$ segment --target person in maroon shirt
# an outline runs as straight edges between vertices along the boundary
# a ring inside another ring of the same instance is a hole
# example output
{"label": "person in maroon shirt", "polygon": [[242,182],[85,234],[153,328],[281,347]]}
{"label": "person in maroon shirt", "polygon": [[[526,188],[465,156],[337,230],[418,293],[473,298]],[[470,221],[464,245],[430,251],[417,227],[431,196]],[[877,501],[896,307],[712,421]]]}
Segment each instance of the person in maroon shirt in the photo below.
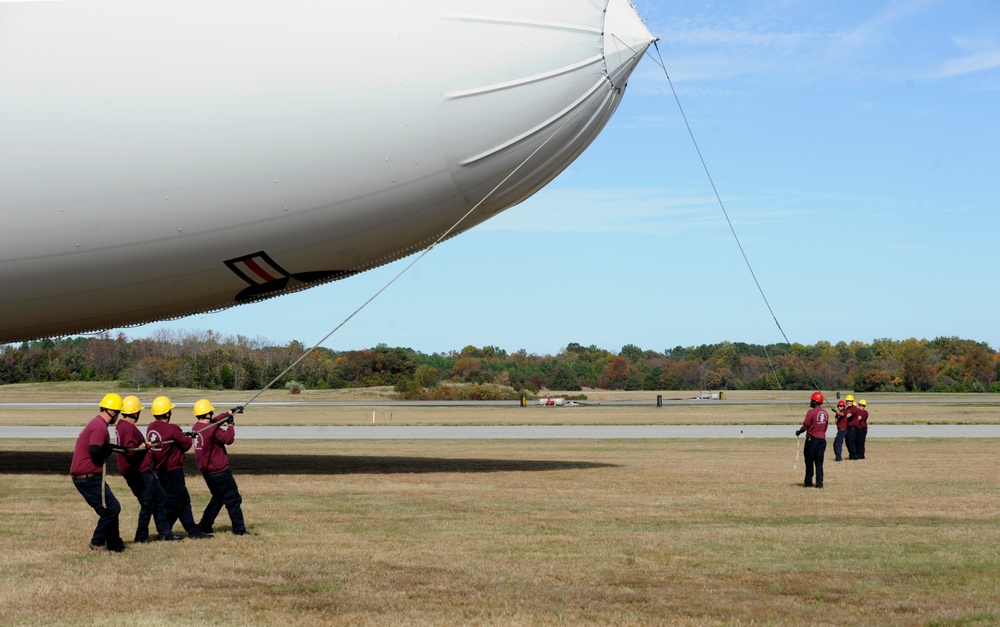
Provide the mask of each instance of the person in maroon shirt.
{"label": "person in maroon shirt", "polygon": [[836,419],[837,432],[834,443],[835,462],[843,461],[842,456],[843,445],[846,435],[847,417],[844,412],[846,405],[846,401],[840,400],[837,404],[835,411]]}
{"label": "person in maroon shirt", "polygon": [[847,417],[847,427],[846,442],[849,454],[849,460],[854,460],[858,459],[857,446],[858,422],[858,415],[859,409],[855,404],[854,396],[849,394],[846,398],[847,408],[843,411]]}
{"label": "person in maroon shirt", "polygon": [[161,396],[154,399],[151,410],[155,419],[146,428],[147,439],[153,446],[150,451],[153,468],[167,496],[166,509],[168,522],[171,527],[179,519],[190,539],[205,539],[213,537],[202,532],[193,518],[190,495],[186,486],[184,471],[185,453],[193,446],[193,439],[178,426],[170,422],[174,405],[167,396]]}
{"label": "person in maroon shirt", "polygon": [[865,399],[859,400],[858,419],[858,429],[856,437],[856,447],[857,459],[865,459],[865,447],[868,430],[868,422],[869,413],[867,410],[867,403]]}
{"label": "person in maroon shirt", "polygon": [[246,528],[241,507],[242,499],[235,481],[229,468],[226,446],[234,442],[235,437],[234,414],[243,412],[243,406],[238,406],[214,418],[214,408],[207,399],[201,399],[194,405],[194,412],[197,422],[193,429],[195,436],[195,451],[196,461],[211,494],[211,499],[203,513],[199,526],[203,533],[211,534],[214,530],[214,522],[224,504],[227,509],[232,525],[232,533],[236,535],[254,535]]}
{"label": "person in maroon shirt", "polygon": [[116,426],[117,444],[121,448],[117,456],[119,470],[140,504],[137,528],[134,541],[138,543],[150,542],[149,531],[150,518],[154,519],[159,541],[174,541],[183,540],[183,536],[173,533],[167,520],[166,503],[166,493],[153,473],[149,452],[150,446],[136,425],[140,413],[143,408],[139,399],[132,395],[123,400],[122,418]]}
{"label": "person in maroon shirt", "polygon": [[828,414],[822,407],[824,399],[822,392],[817,391],[812,394],[810,402],[810,409],[807,413],[801,428],[796,431],[796,437],[805,431],[807,436],[804,451],[804,456],[806,468],[804,483],[804,487],[813,487],[813,477],[815,468],[816,488],[823,488],[823,463],[826,446],[826,431],[829,424]]}
{"label": "person in maroon shirt", "polygon": [[98,514],[99,520],[94,530],[89,546],[91,550],[120,552],[125,551],[125,544],[120,536],[119,523],[120,505],[109,486],[104,481],[104,469],[107,458],[113,453],[108,426],[115,423],[122,408],[122,398],[116,394],[106,394],[100,404],[100,413],[88,423],[78,437],[75,445],[70,472],[75,486],[89,506]]}

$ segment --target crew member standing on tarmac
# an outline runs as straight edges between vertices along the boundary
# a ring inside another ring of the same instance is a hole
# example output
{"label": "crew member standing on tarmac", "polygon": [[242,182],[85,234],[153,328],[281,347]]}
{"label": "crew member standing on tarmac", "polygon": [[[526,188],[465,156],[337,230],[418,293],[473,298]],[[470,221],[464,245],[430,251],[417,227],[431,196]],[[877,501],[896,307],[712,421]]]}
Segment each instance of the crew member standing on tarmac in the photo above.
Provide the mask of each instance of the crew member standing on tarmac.
{"label": "crew member standing on tarmac", "polygon": [[865,459],[865,447],[868,430],[868,426],[867,422],[869,414],[867,410],[867,403],[865,399],[859,400],[858,421],[858,428],[856,444],[858,459]]}
{"label": "crew member standing on tarmac", "polygon": [[99,520],[94,530],[89,546],[90,550],[122,552],[126,550],[119,530],[120,505],[109,486],[105,484],[103,473],[106,460],[112,453],[108,426],[115,423],[122,408],[122,398],[116,394],[106,394],[100,404],[100,413],[88,423],[78,437],[75,445],[70,471],[75,486],[87,503],[99,515]]}
{"label": "crew member standing on tarmac", "polygon": [[207,399],[201,399],[194,405],[194,414],[198,421],[192,430],[196,434],[195,447],[196,461],[211,494],[211,499],[204,511],[199,526],[203,533],[212,534],[215,520],[224,504],[227,509],[231,521],[233,535],[254,535],[246,528],[241,507],[242,499],[235,481],[229,468],[226,446],[234,442],[235,437],[234,414],[243,412],[243,406],[238,406],[213,418],[214,408]]}
{"label": "crew member standing on tarmac", "polygon": [[134,396],[128,396],[123,400],[122,419],[116,426],[117,443],[120,448],[117,457],[119,470],[140,504],[137,528],[134,541],[138,543],[150,543],[149,530],[150,517],[154,519],[159,541],[174,541],[183,540],[183,536],[172,533],[171,526],[168,522],[166,507],[166,494],[152,470],[152,464],[148,452],[150,447],[136,425],[140,413],[143,408],[139,399]]}
{"label": "crew member standing on tarmac", "polygon": [[213,537],[202,532],[193,518],[190,495],[186,486],[184,472],[185,452],[190,449],[194,441],[190,436],[184,433],[180,427],[171,423],[172,410],[175,406],[166,395],[154,399],[151,410],[155,420],[146,427],[147,439],[154,446],[151,450],[153,468],[166,494],[167,523],[171,526],[179,519],[190,539],[205,539]]}
{"label": "crew member standing on tarmac", "polygon": [[843,445],[846,435],[846,430],[847,416],[843,413],[847,403],[843,400],[839,400],[837,404],[835,411],[836,418],[837,432],[834,443],[835,462],[842,462],[842,453]]}
{"label": "crew member standing on tarmac", "polygon": [[860,409],[854,405],[854,396],[850,394],[846,396],[846,402],[847,406],[844,411],[847,418],[847,427],[846,442],[849,454],[849,459],[854,460],[858,459],[857,450],[858,418],[857,414]]}
{"label": "crew member standing on tarmac", "polygon": [[817,391],[812,394],[810,402],[810,409],[807,413],[801,428],[796,431],[796,437],[806,431],[806,441],[804,449],[805,471],[804,487],[813,487],[813,477],[815,468],[815,488],[823,488],[823,464],[826,445],[826,431],[829,423],[828,414],[822,407],[824,399],[822,392]]}

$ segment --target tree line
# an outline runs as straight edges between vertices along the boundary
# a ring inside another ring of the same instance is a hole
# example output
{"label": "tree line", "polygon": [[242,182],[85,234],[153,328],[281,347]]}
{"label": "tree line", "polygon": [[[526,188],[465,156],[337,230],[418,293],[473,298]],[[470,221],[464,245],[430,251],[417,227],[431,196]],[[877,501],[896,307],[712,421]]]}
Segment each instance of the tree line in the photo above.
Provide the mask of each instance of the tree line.
{"label": "tree line", "polygon": [[[275,383],[278,387],[320,389],[353,387],[392,386],[405,398],[513,398],[545,389],[571,391],[592,388],[627,390],[813,390],[969,392],[1000,392],[1000,355],[986,343],[952,337],[930,339],[877,339],[869,343],[858,342],[760,345],[728,342],[655,351],[628,344],[617,351],[571,343],[555,355],[535,355],[523,350],[512,352],[493,346],[469,346],[445,353],[426,354],[408,348],[379,345],[370,349],[339,351],[319,347]],[[123,334],[38,340],[0,347],[0,383],[118,380],[125,387],[186,387],[204,389],[256,390],[267,384],[305,353],[306,347],[296,340],[280,347],[264,339],[224,336],[213,332],[163,331],[148,338],[130,339]]]}

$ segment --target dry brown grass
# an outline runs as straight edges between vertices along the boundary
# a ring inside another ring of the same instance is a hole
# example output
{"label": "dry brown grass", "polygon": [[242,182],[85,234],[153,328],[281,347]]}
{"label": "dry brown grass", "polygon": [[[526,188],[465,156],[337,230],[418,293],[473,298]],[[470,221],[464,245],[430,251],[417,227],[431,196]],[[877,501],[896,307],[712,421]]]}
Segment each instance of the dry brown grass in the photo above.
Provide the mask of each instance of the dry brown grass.
{"label": "dry brown grass", "polygon": [[[71,441],[5,441],[0,452],[0,550],[3,554],[0,606],[5,624],[515,624],[840,625],[995,624],[1000,621],[1000,507],[994,445],[992,441],[870,440],[868,460],[828,465],[825,491],[801,489],[802,469],[790,440],[562,441],[239,442],[230,449],[249,525],[261,535],[250,539],[221,534],[211,542],[137,546],[124,555],[93,554],[85,549],[95,518],[66,478]],[[110,483],[124,505],[123,525],[130,537],[137,506],[119,476]],[[208,500],[202,480],[188,476],[197,510]]]}
{"label": "dry brown grass", "polygon": [[[808,408],[807,402],[754,405],[735,404],[740,400],[800,400],[809,398],[802,392],[759,392],[739,391],[726,393],[726,400],[655,408],[657,393],[666,399],[691,397],[692,392],[637,392],[586,390],[588,405],[575,407],[509,406],[442,407],[425,405],[391,406],[384,404],[393,395],[390,387],[348,390],[310,390],[294,396],[283,390],[267,390],[240,418],[240,424],[249,426],[322,425],[340,426],[371,425],[374,412],[376,424],[412,425],[665,424],[799,424]],[[995,424],[1000,422],[1000,395],[872,395],[867,395],[873,427],[879,424]],[[89,383],[49,383],[0,386],[0,402],[92,402],[94,414],[101,396],[110,389],[129,394],[111,384]],[[0,426],[82,426],[93,413],[78,407],[6,407],[0,407]],[[221,409],[242,403],[254,396],[254,392],[154,389],[138,394],[148,408],[156,395],[166,394],[176,403],[190,403],[207,396]],[[352,406],[264,406],[263,401],[277,402],[326,401],[345,401],[357,404]],[[188,425],[192,419],[190,406],[176,409],[174,421]],[[912,403],[881,403],[888,398],[935,401]],[[646,402],[643,406],[617,406],[613,403],[625,400]],[[151,419],[147,409],[140,422]]]}
{"label": "dry brown grass", "polygon": [[[715,403],[694,406],[668,406],[658,409],[652,404],[644,407],[587,406],[575,407],[424,407],[416,406],[392,407],[375,405],[339,407],[311,406],[298,407],[251,405],[239,419],[239,424],[248,426],[325,425],[340,426],[371,425],[374,411],[376,425],[452,425],[671,424],[700,425],[723,424],[800,424],[808,408],[795,405],[746,406]],[[882,424],[995,424],[1000,422],[1000,406],[975,404],[940,405],[874,404],[870,406],[872,427]],[[44,407],[22,408],[0,407],[0,426],[81,426],[98,411],[96,405],[91,409],[76,407]],[[189,407],[175,410],[174,422],[184,425],[192,424],[193,418]],[[152,419],[147,410],[140,418],[141,425]],[[220,409],[228,406],[212,399]],[[144,399],[145,405],[149,406],[151,399]]]}

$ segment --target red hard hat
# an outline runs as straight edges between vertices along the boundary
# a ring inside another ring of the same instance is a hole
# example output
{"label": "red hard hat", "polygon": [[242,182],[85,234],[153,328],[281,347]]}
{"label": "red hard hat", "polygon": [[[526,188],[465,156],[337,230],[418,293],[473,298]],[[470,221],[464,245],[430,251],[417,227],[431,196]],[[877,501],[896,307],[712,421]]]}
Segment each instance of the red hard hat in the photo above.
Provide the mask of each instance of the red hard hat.
{"label": "red hard hat", "polygon": [[837,404],[838,407],[846,407],[846,401],[842,400],[839,400]]}
{"label": "red hard hat", "polygon": [[821,391],[817,391],[812,394],[811,399],[811,400],[821,404],[825,401],[824,396]]}

